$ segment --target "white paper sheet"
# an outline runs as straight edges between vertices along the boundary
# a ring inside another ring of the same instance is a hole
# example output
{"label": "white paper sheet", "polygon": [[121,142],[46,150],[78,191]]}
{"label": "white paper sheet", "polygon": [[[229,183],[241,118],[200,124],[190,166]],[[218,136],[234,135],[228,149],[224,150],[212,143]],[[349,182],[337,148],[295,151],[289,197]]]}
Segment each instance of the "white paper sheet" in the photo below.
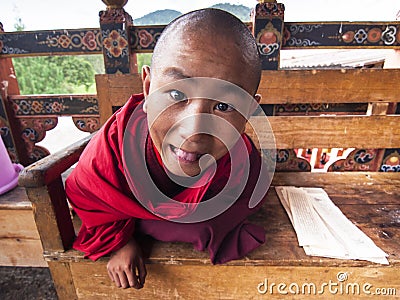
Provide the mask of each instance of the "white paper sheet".
{"label": "white paper sheet", "polygon": [[288,186],[275,187],[280,200],[286,211],[291,221],[297,235],[299,246],[303,247],[307,255],[316,256],[345,259],[356,259],[369,261],[382,264],[388,264],[387,254],[374,244],[375,243],[347,218],[331,200],[326,192],[320,188],[300,188]]}

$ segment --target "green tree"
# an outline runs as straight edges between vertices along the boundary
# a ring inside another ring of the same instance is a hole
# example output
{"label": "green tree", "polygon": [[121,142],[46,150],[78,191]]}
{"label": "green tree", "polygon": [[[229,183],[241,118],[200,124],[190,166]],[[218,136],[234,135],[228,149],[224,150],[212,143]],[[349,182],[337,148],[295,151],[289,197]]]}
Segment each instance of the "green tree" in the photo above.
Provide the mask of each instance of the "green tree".
{"label": "green tree", "polygon": [[92,54],[90,55],[84,55],[80,56],[80,57],[88,62],[93,66],[96,75],[97,74],[103,74],[105,73],[105,69],[103,56],[102,54],[98,54],[94,55]]}
{"label": "green tree", "polygon": [[[94,77],[95,71],[92,63],[97,59],[90,59],[85,56],[39,56],[35,57],[13,58],[13,62],[20,89],[22,94],[50,94],[73,93],[80,86],[84,86],[87,92],[90,86],[94,84]],[[18,31],[23,31],[25,27],[20,17],[14,27]],[[101,73],[101,63],[97,62],[96,66]],[[101,56],[99,56],[101,61]]]}
{"label": "green tree", "polygon": [[41,57],[14,58],[13,61],[16,74],[22,94],[48,94],[69,93],[73,93],[75,88],[82,85],[88,90],[90,86],[94,83],[94,70],[92,65],[86,60],[78,56],[58,56],[50,57],[45,56]]}
{"label": "green tree", "polygon": [[137,59],[138,71],[141,72],[143,66],[146,65],[151,65],[152,53],[139,53],[141,54],[137,54]]}

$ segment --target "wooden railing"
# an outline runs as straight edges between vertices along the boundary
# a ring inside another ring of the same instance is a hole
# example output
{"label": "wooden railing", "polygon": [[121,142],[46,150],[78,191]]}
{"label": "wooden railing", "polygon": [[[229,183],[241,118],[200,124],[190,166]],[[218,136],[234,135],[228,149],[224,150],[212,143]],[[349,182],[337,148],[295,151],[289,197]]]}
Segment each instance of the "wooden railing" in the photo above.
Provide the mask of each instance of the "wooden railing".
{"label": "wooden railing", "polygon": [[[0,112],[0,128],[2,137],[13,161],[27,165],[47,155],[49,151],[36,145],[45,137],[46,131],[56,127],[58,116],[72,116],[77,128],[84,131],[93,132],[101,126],[97,95],[20,95],[16,79],[13,72],[11,59],[15,57],[46,55],[60,55],[103,54],[106,73],[138,73],[135,53],[152,52],[159,36],[166,25],[152,26],[134,26],[128,13],[121,7],[108,7],[106,11],[100,12],[100,28],[10,32],[0,32],[0,81],[2,85]],[[283,23],[284,7],[280,3],[263,3],[256,6],[252,13],[255,17],[253,23],[247,23],[257,40],[263,61],[263,69],[272,70],[279,68],[279,50],[302,49],[324,49],[328,48],[355,49],[400,49],[400,22],[313,22]],[[322,96],[319,108],[310,103],[299,103],[302,107],[299,113],[286,107],[284,103],[264,105],[263,109],[270,114],[279,115],[298,113],[313,114],[351,114],[367,114],[368,103],[354,105],[344,100],[328,107],[323,106]],[[374,157],[379,160],[374,165],[375,171],[381,169],[383,155],[387,157],[388,153],[400,153],[398,149],[385,150],[380,148],[380,154]],[[396,103],[385,106],[384,114],[399,114],[400,110]],[[338,94],[334,87],[327,87],[325,96]],[[311,169],[307,167],[302,171]],[[116,47],[113,42],[118,42]]]}

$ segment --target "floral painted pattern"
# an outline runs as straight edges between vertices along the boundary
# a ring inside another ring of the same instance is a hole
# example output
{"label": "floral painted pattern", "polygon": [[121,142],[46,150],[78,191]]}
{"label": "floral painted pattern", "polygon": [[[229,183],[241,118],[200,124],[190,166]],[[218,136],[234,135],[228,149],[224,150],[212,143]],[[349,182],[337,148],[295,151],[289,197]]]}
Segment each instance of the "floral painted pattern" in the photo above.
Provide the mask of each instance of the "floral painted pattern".
{"label": "floral painted pattern", "polygon": [[50,30],[22,32],[12,32],[0,33],[0,54],[8,55],[29,54],[43,55],[56,52],[59,53],[72,53],[76,52],[83,53],[101,53],[101,31],[98,29],[86,29],[66,30]]}
{"label": "floral painted pattern", "polygon": [[66,35],[61,35],[58,39],[58,43],[60,46],[64,48],[68,48],[71,43],[71,39]]}
{"label": "floral painted pattern", "polygon": [[54,115],[61,115],[66,114],[72,115],[76,114],[93,115],[98,115],[98,103],[96,95],[50,95],[48,96],[41,96],[37,97],[33,96],[23,96],[26,98],[19,97],[16,99],[12,99],[14,112],[16,116],[21,116]]}
{"label": "floral painted pattern", "polygon": [[92,51],[96,49],[98,45],[97,46],[96,38],[95,34],[91,31],[89,31],[88,30],[82,39],[82,43],[87,49],[92,50]]}
{"label": "floral painted pattern", "polygon": [[111,32],[107,33],[107,31],[103,32],[103,36],[106,35],[106,37],[103,41],[103,45],[106,50],[107,50],[107,54],[111,54],[112,57],[118,57],[127,55],[127,49],[128,43],[126,38],[125,38],[122,30],[112,30]]}
{"label": "floral painted pattern", "polygon": [[361,23],[343,22],[323,24],[321,23],[296,23],[286,22],[284,30],[283,49],[292,48],[305,48],[309,47],[313,48],[324,47],[340,47],[345,46],[351,48],[366,47],[374,47],[378,46],[382,48],[386,46],[390,47],[399,45],[400,41],[400,25],[388,22],[369,22]]}
{"label": "floral painted pattern", "polygon": [[75,126],[80,130],[86,132],[93,132],[99,129],[100,127],[100,122],[99,118],[84,118],[80,117],[78,118],[73,118]]}

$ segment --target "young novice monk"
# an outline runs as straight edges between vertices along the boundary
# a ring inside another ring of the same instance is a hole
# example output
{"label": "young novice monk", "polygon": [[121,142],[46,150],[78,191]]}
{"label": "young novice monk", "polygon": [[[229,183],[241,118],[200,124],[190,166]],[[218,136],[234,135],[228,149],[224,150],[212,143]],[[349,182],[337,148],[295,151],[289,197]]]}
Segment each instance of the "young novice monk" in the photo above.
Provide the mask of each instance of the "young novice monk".
{"label": "young novice monk", "polygon": [[[256,212],[266,191],[262,195],[255,206],[248,204],[259,179],[265,185],[260,178],[261,159],[257,150],[244,132],[246,120],[255,109],[260,97],[256,94],[261,74],[261,68],[255,40],[246,26],[237,18],[226,12],[214,9],[205,9],[186,14],[173,21],[160,36],[153,54],[152,69],[144,67],[142,71],[143,94],[133,95],[121,109],[115,113],[92,139],[82,155],[77,166],[67,180],[66,187],[68,198],[82,221],[82,226],[73,248],[84,252],[86,257],[95,260],[102,256],[111,255],[107,267],[110,278],[119,287],[143,288],[146,272],[141,249],[134,237],[138,234],[149,235],[160,241],[176,241],[192,243],[195,249],[209,251],[212,263],[222,263],[242,257],[266,241],[264,229],[249,223],[246,218]],[[217,211],[229,197],[218,197],[219,193],[227,186],[231,188],[240,185],[244,188],[227,208],[214,215],[210,209],[202,209],[212,217],[195,218],[200,206],[208,203],[215,195]],[[237,96],[228,82],[247,92],[249,96],[230,101]],[[148,187],[143,189],[147,176],[145,172],[149,174],[157,192],[149,191]],[[238,137],[230,142],[223,142],[231,129],[238,132]],[[173,204],[160,203],[158,198],[161,193],[172,200]],[[186,186],[173,180],[196,178]],[[134,169],[140,160],[144,160],[147,170]],[[211,93],[214,88],[217,99],[210,99],[201,94]],[[247,110],[247,115],[239,111],[239,106]],[[242,167],[249,160],[249,168]],[[201,93],[197,98],[193,93]]]}

